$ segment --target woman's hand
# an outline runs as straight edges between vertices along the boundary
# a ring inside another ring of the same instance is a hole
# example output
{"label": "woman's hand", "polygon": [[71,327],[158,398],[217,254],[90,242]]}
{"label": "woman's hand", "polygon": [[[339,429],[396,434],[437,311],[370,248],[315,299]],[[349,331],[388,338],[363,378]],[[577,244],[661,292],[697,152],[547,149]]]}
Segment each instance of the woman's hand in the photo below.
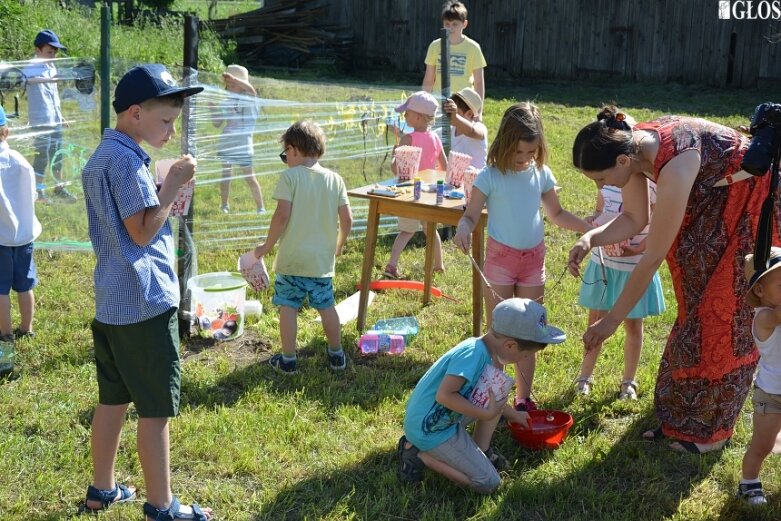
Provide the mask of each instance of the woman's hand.
{"label": "woman's hand", "polygon": [[621,321],[615,321],[608,315],[607,315],[590,325],[583,336],[583,341],[587,352],[599,347],[605,340],[614,334]]}
{"label": "woman's hand", "polygon": [[588,234],[583,234],[578,240],[570,251],[568,263],[568,270],[573,276],[578,277],[580,274],[580,264],[585,258],[591,248],[590,237]]}

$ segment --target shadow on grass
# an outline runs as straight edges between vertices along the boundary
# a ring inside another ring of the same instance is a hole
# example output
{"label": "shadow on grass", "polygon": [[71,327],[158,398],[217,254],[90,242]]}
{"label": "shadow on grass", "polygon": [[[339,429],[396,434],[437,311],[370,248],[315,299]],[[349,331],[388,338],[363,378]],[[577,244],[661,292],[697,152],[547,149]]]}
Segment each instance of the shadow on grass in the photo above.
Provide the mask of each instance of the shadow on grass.
{"label": "shadow on grass", "polygon": [[470,518],[479,510],[483,500],[481,496],[464,492],[437,475],[427,472],[422,483],[417,486],[407,486],[399,482],[396,476],[395,450],[373,453],[355,464],[317,475],[282,488],[270,502],[264,505],[261,512],[254,513],[250,519],[254,521],[267,521],[313,519],[340,519],[355,516],[360,519],[433,520]]}
{"label": "shadow on grass", "polygon": [[523,505],[524,519],[612,520],[641,518],[647,521],[667,519],[679,510],[679,505],[702,480],[708,479],[712,467],[720,461],[721,453],[698,456],[674,452],[668,447],[669,439],[654,443],[642,441],[641,434],[653,420],[648,415],[635,421],[625,434],[607,449],[595,446],[587,463],[564,477],[541,481],[515,480],[500,506],[489,519],[507,519],[517,513],[518,505]]}
{"label": "shadow on grass", "polygon": [[372,409],[388,399],[400,399],[409,392],[428,368],[430,364],[407,357],[400,357],[352,358],[343,372],[335,372],[329,368],[325,352],[327,345],[324,339],[318,339],[298,350],[298,372],[294,375],[281,374],[272,368],[267,362],[271,355],[270,351],[258,354],[253,362],[235,370],[213,383],[201,384],[184,379],[182,383],[181,407],[229,407],[256,388],[262,386],[270,392],[286,395],[293,393],[303,393],[307,400],[323,404],[326,408],[335,409],[343,405],[357,405],[365,409]]}

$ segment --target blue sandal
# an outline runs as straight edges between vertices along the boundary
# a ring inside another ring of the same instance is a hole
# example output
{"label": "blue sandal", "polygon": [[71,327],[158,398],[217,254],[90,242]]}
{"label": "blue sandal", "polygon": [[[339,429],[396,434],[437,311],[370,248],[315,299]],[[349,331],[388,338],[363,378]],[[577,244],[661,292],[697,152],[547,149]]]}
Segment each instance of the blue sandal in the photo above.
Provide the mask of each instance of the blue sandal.
{"label": "blue sandal", "polygon": [[[135,499],[136,495],[135,491],[122,484],[115,484],[114,490],[102,490],[98,489],[92,485],[88,486],[86,499],[80,509],[80,513],[97,513],[107,509],[114,504],[126,502]],[[100,508],[94,509],[87,506],[87,501],[92,501],[99,502],[103,505]],[[118,493],[120,494],[117,500]]]}
{"label": "blue sandal", "polygon": [[167,509],[159,509],[146,502],[143,504],[143,511],[145,515],[154,519],[154,521],[173,521],[178,520],[201,521],[209,521],[198,504],[194,503],[191,506],[193,510],[192,514],[188,513],[180,513],[180,509],[181,505],[177,497],[174,496],[171,503]]}

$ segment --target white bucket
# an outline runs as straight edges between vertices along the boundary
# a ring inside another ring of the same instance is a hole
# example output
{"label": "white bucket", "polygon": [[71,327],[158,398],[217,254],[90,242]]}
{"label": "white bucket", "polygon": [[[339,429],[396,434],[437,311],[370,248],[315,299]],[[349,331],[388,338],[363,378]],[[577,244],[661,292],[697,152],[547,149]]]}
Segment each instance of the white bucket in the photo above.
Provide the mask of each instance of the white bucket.
{"label": "white bucket", "polygon": [[220,340],[229,340],[237,338],[243,334],[243,330],[245,315],[245,297],[247,284],[241,274],[229,272],[216,272],[199,275],[191,278],[188,282],[188,287],[191,291],[191,312],[196,322],[196,327],[202,337]]}

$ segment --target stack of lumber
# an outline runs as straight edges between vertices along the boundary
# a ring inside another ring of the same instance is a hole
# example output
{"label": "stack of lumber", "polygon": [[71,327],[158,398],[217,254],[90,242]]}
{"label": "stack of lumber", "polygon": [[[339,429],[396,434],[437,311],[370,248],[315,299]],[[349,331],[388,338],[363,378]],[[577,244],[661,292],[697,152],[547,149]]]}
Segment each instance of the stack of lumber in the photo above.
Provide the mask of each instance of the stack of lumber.
{"label": "stack of lumber", "polygon": [[352,38],[352,33],[348,28],[336,26],[328,23],[328,7],[325,2],[306,0],[279,0],[275,2],[268,2],[262,8],[232,16],[228,18],[204,22],[223,39],[236,41],[237,52],[244,64],[264,66],[296,66],[315,57],[329,59],[333,62],[348,60]]}

